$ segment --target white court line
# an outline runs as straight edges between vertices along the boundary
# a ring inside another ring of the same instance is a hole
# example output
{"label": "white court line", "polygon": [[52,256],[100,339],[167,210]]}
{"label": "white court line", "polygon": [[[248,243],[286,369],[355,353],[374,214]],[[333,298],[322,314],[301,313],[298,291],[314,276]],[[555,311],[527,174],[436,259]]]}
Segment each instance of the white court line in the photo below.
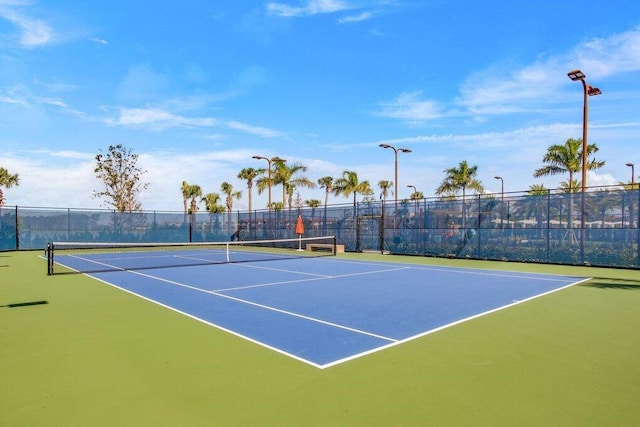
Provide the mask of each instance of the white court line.
{"label": "white court line", "polygon": [[[391,342],[395,342],[395,339],[375,334],[365,331],[330,322],[315,318],[265,305],[218,293],[219,291],[210,291],[183,283],[151,275],[133,270],[125,270],[125,272],[141,276],[166,283],[213,295],[249,305],[303,319],[329,326],[373,337]],[[104,262],[99,264],[107,266]],[[314,279],[306,279],[306,281]],[[320,279],[319,277],[314,280]],[[119,288],[119,286],[113,285]]]}
{"label": "white court line", "polygon": [[[486,311],[400,340],[386,337],[295,313],[217,293],[225,290],[209,291],[197,287],[132,270],[128,270],[101,262],[74,256],[74,257],[119,270],[182,287],[232,300],[246,304],[315,322],[388,341],[390,343],[378,347],[321,365],[262,342],[180,310],[93,276],[85,274],[104,283],[194,319],[279,353],[320,369],[324,369],[408,342],[476,318],[486,315],[547,295],[590,280],[589,277],[553,290]],[[443,271],[490,276],[510,277],[524,279],[535,279],[544,280],[546,276],[555,276],[542,273],[532,273],[533,277],[529,273],[507,272],[511,274],[497,274],[486,272],[471,271],[463,268],[452,267],[436,268],[400,263],[373,262],[355,262],[359,264],[381,264],[394,265],[396,268],[332,276],[322,276],[294,281],[290,282],[301,282],[387,272],[395,270],[410,269]],[[267,286],[289,282],[275,282],[271,284],[264,284],[251,286]],[[280,270],[295,273],[302,273],[288,270]],[[557,282],[561,279],[546,279]],[[229,288],[233,289],[244,289],[242,288]]]}
{"label": "white court line", "polygon": [[590,280],[592,278],[586,278],[555,289],[520,300],[514,301],[510,304],[505,305],[452,322],[401,340],[396,340],[395,342],[360,353],[322,365],[320,368],[324,369],[355,359],[387,349],[440,331],[459,324],[487,315],[542,297],[554,293]]}
{"label": "white court line", "polygon": [[329,326],[373,337],[394,343],[396,339],[391,338],[357,329],[334,323],[326,321],[316,318],[273,307],[234,297],[212,291],[211,294],[249,305],[291,316],[307,320]]}
{"label": "white court line", "polygon": [[[322,275],[299,272],[294,270],[274,269],[270,269],[273,270],[283,272],[299,274],[309,274],[317,277],[315,277],[308,279],[298,279],[251,285],[242,286],[230,288],[218,289],[211,292],[220,292],[240,290],[254,288],[274,286],[284,284],[307,282],[328,279],[335,279],[372,274],[378,274],[395,271],[409,269],[406,267],[399,267],[397,268],[364,272],[352,273],[340,275]],[[246,268],[251,266],[242,266]]]}

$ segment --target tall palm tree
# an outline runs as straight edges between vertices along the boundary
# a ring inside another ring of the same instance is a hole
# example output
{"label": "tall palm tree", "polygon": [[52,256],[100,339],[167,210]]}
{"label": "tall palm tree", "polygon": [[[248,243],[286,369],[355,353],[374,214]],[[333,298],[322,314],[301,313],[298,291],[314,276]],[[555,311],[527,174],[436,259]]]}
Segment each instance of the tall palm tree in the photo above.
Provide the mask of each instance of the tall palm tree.
{"label": "tall palm tree", "polygon": [[227,209],[227,226],[230,231],[231,227],[231,217],[233,205],[233,200],[236,199],[236,200],[241,198],[241,191],[233,191],[233,185],[225,181],[221,185],[221,190],[225,195],[225,205]]}
{"label": "tall palm tree", "polygon": [[324,209],[323,232],[323,234],[326,234],[327,218],[327,208],[329,195],[332,191],[334,178],[330,176],[325,176],[318,179],[317,182],[320,188],[325,188]]}
{"label": "tall palm tree", "polygon": [[220,199],[220,195],[217,193],[206,193],[200,200],[205,203],[206,210],[209,214],[209,229],[211,233],[211,237],[214,238],[215,234],[215,230],[219,228],[217,219],[215,222],[216,226],[214,231],[214,218],[215,214],[221,214],[225,212],[225,207],[219,204]]}
{"label": "tall palm tree", "polygon": [[[197,212],[198,208],[197,204],[198,202],[197,198],[202,196],[202,188],[198,185],[190,185],[187,181],[183,181],[181,185],[181,190],[183,199],[185,222],[186,220],[187,214],[192,214]],[[189,208],[187,208],[188,203],[189,199],[191,199]]]}
{"label": "tall palm tree", "polygon": [[252,196],[253,180],[258,177],[262,170],[251,168],[243,168],[237,176],[238,178],[246,181],[248,190],[248,209],[250,213],[252,210]]}
{"label": "tall palm tree", "polygon": [[306,188],[315,188],[315,184],[305,176],[299,174],[307,171],[307,167],[297,162],[290,165],[284,162],[274,162],[276,167],[274,180],[276,184],[281,184],[283,188],[282,193],[283,195],[282,200],[283,206],[287,205],[291,208],[293,202],[292,200],[295,188],[305,187]]}
{"label": "tall palm tree", "polygon": [[317,181],[318,186],[319,184],[319,188],[324,188],[325,190],[325,197],[324,204],[325,208],[328,203],[328,198],[330,193],[331,193],[333,186],[333,178],[330,176],[327,176],[320,178]]}
{"label": "tall palm tree", "polygon": [[542,184],[534,184],[529,187],[526,197],[517,199],[515,205],[512,209],[514,220],[522,219],[525,220],[532,218],[536,219],[537,227],[542,235],[542,225],[547,213],[547,204],[548,200],[547,196],[550,191]]}
{"label": "tall palm tree", "polygon": [[[533,177],[538,177],[568,173],[569,177],[568,182],[574,182],[574,174],[582,171],[582,139],[577,139],[569,138],[563,145],[555,144],[548,147],[547,151],[542,160],[546,165],[536,170]],[[595,159],[587,160],[587,170],[593,170],[601,168],[605,165],[605,161],[600,161]],[[600,149],[594,144],[588,144],[587,149],[587,157],[595,153]]]}
{"label": "tall palm tree", "polygon": [[194,214],[199,210],[199,208],[197,204],[198,202],[198,197],[202,197],[203,192],[200,186],[196,184],[189,186],[189,196],[191,199],[189,211],[189,213]]}
{"label": "tall palm tree", "polygon": [[345,170],[340,178],[336,179],[334,183],[333,191],[336,196],[341,195],[348,197],[353,194],[354,219],[357,213],[357,194],[369,194],[372,192],[371,187],[368,181],[359,181],[357,173],[354,171]]}
{"label": "tall palm tree", "polygon": [[207,211],[211,214],[219,213],[223,213],[227,210],[225,207],[219,204],[220,199],[220,195],[217,193],[208,193],[202,197],[201,201],[205,203],[205,207]]}
{"label": "tall palm tree", "polygon": [[[276,184],[278,171],[279,169],[285,162],[279,159],[275,159],[270,162],[271,167],[271,171],[265,168],[257,169],[258,174],[262,176],[256,181],[257,186],[258,194],[262,194],[265,189],[270,189]],[[272,209],[274,204],[271,200],[272,206],[267,206],[267,208]]]}
{"label": "tall palm tree", "polygon": [[387,196],[389,195],[393,195],[394,193],[392,189],[393,187],[393,182],[391,181],[386,180],[382,180],[378,182],[378,186],[382,191],[381,195],[383,200],[383,203],[386,203]]}
{"label": "tall palm tree", "polygon": [[183,199],[184,213],[186,217],[188,206],[188,201],[190,197],[190,186],[187,181],[183,180],[181,186],[181,191]]}
{"label": "tall palm tree", "polygon": [[[573,212],[573,195],[572,186],[575,181],[573,175],[582,171],[582,161],[583,155],[582,144],[582,139],[577,139],[569,138],[563,145],[557,144],[551,145],[544,156],[543,161],[546,165],[538,169],[534,173],[534,177],[538,177],[569,173],[568,184],[565,188],[569,194],[569,218],[572,219]],[[594,170],[600,168],[605,165],[605,161],[600,161],[593,159],[587,162],[587,170]],[[587,144],[587,156],[594,154],[600,149],[594,144]],[[568,228],[573,228],[572,220],[568,221]]]}
{"label": "tall palm tree", "polygon": [[222,193],[226,195],[225,201],[225,205],[229,214],[232,212],[233,204],[233,199],[239,200],[241,197],[241,191],[233,191],[233,185],[225,181],[221,185],[221,189]]}
{"label": "tall palm tree", "polygon": [[466,224],[465,212],[466,198],[466,192],[467,188],[474,190],[481,193],[485,191],[481,182],[476,178],[478,165],[470,166],[466,160],[459,163],[458,167],[447,168],[444,171],[446,175],[442,182],[436,190],[436,194],[450,196],[455,195],[462,189],[462,227],[464,228]]}
{"label": "tall palm tree", "polygon": [[10,188],[15,185],[15,186],[19,185],[19,178],[18,174],[10,174],[4,167],[0,167],[0,206],[3,206],[5,202],[4,198],[4,194],[1,187],[7,188],[6,189]]}

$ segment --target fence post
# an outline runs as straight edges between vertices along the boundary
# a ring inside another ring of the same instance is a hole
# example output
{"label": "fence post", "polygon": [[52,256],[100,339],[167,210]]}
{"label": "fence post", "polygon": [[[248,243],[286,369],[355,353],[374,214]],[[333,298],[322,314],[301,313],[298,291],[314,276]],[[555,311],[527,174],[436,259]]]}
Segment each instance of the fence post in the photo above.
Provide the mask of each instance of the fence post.
{"label": "fence post", "polygon": [[19,212],[18,205],[16,205],[15,208],[15,238],[16,250],[20,250],[19,237],[20,232],[19,227],[19,220],[18,216]]}

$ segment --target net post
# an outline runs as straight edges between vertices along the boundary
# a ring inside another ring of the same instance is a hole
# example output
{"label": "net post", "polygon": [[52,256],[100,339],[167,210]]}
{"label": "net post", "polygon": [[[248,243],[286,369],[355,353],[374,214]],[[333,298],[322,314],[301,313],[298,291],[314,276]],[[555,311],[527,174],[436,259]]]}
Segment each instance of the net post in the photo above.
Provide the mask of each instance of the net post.
{"label": "net post", "polygon": [[47,275],[52,275],[53,273],[53,243],[47,243],[46,253],[47,259]]}
{"label": "net post", "polygon": [[336,256],[337,254],[337,238],[334,234],[333,239],[333,256]]}

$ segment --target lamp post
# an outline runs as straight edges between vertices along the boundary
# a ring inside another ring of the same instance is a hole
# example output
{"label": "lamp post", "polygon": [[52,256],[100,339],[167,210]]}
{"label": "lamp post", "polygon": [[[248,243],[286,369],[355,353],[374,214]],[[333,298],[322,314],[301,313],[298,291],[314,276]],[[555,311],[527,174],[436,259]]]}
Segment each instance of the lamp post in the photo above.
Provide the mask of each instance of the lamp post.
{"label": "lamp post", "polygon": [[587,139],[588,131],[588,96],[600,95],[602,93],[600,89],[589,85],[586,82],[586,75],[581,71],[577,69],[566,74],[573,81],[581,81],[583,88],[583,126],[582,149],[582,178],[581,189],[582,193],[581,226],[581,258],[584,263],[585,235],[586,209],[585,200],[587,184],[587,159],[588,155],[587,151],[588,147]]}
{"label": "lamp post", "polygon": [[388,144],[383,143],[378,145],[383,148],[390,148],[394,151],[395,169],[395,179],[394,183],[395,191],[395,212],[397,216],[398,191],[398,152],[409,153],[412,151],[410,149],[402,148],[397,148]]}
{"label": "lamp post", "polygon": [[501,225],[501,229],[503,229],[503,220],[504,200],[504,181],[503,177],[499,176],[495,176],[494,178],[501,181],[501,203],[500,216],[501,222],[500,220]]}
{"label": "lamp post", "polygon": [[[635,190],[635,179],[634,164],[632,163],[626,163],[626,167],[627,166],[631,168],[631,190]],[[631,228],[633,225],[634,218],[633,215],[633,200],[631,197],[630,208],[630,221],[629,221]],[[630,193],[633,194],[633,191]],[[639,208],[640,210],[640,205]],[[640,222],[639,225],[640,227]]]}
{"label": "lamp post", "polygon": [[277,157],[270,158],[262,156],[255,155],[251,158],[259,160],[266,160],[268,164],[268,209],[270,213],[272,209],[272,196],[271,198],[272,179],[271,168],[272,162],[280,162],[284,163],[287,160]]}
{"label": "lamp post", "polygon": [[413,185],[407,185],[408,188],[412,188],[413,189],[413,193],[411,198],[414,202],[414,213],[417,214],[417,188]]}

